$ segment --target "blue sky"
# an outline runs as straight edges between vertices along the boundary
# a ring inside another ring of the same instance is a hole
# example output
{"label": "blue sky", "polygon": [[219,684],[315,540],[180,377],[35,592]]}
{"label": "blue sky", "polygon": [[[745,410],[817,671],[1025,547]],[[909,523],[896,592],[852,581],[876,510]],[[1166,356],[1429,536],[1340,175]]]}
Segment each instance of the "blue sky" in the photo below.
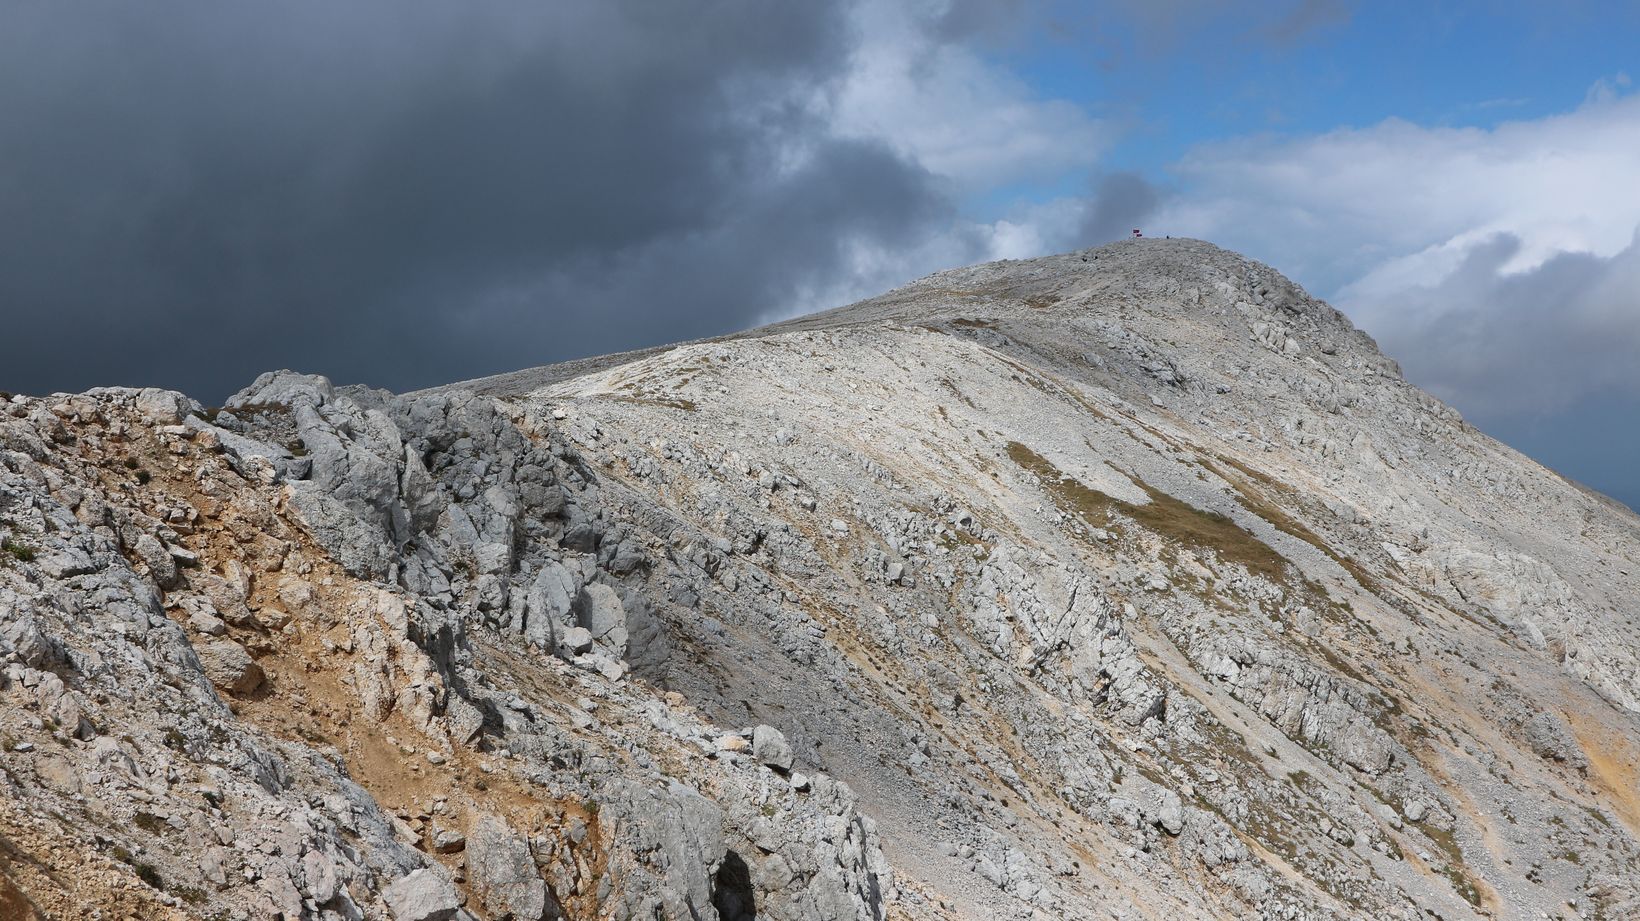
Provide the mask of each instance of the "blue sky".
{"label": "blue sky", "polygon": [[[1640,65],[1640,4],[1611,2],[1529,3],[1266,3],[1252,19],[1227,3],[1184,3],[1176,16],[1153,21],[1076,10],[1069,6],[1032,7],[1023,29],[982,52],[999,67],[1019,76],[1041,97],[1067,100],[1118,125],[1118,141],[1088,170],[1140,170],[1166,177],[1166,167],[1198,143],[1257,134],[1306,135],[1400,119],[1427,126],[1493,126],[1501,122],[1536,119],[1574,109],[1599,81],[1616,81]],[[1072,192],[1087,176],[1073,170],[1032,183],[995,188],[971,203],[980,213],[1015,200]],[[1320,9],[1300,28],[1280,28],[1302,8]]]}

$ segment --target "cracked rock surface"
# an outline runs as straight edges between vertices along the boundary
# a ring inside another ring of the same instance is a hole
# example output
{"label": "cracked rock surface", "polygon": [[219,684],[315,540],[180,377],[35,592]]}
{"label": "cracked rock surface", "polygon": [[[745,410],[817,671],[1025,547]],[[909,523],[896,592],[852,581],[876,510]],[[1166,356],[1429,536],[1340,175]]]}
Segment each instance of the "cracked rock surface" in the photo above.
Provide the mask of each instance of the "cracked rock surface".
{"label": "cracked rock surface", "polygon": [[0,916],[21,918],[548,919],[1617,919],[1640,916],[1640,518],[1485,437],[1414,386],[1345,318],[1266,267],[1194,240],[1137,240],[1061,256],[948,271],[851,307],[741,334],[397,395],[284,371],[263,375],[217,410],[164,390],[111,389],[0,401]]}

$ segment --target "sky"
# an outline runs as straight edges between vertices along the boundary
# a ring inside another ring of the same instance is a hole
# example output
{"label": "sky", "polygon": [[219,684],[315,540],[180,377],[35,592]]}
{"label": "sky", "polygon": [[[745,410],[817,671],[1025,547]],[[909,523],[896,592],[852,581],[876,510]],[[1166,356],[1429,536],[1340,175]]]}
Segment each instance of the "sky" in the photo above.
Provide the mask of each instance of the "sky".
{"label": "sky", "polygon": [[1411,2],[1164,0],[817,0],[810,2],[623,0],[285,0],[254,4],[199,0],[0,0],[0,390],[39,393],[111,384],[169,386],[216,403],[266,369],[289,367],[400,391],[598,353],[720,333],[851,301],[952,265],[1066,251],[1119,238],[1131,229],[1208,239],[1270,264],[1348,313],[1420,384],[1480,426],[1567,475],[1640,507],[1640,6],[1630,2]]}

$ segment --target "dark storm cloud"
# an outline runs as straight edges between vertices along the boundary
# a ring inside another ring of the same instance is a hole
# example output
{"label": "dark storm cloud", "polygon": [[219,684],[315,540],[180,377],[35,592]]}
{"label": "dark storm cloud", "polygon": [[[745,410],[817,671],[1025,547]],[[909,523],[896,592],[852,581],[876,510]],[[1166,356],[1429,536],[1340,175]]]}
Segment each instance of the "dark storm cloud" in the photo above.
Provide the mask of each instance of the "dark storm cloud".
{"label": "dark storm cloud", "polygon": [[933,34],[947,41],[961,41],[977,37],[986,38],[1009,38],[1025,25],[1031,13],[1023,0],[952,0],[934,15],[931,25]]}
{"label": "dark storm cloud", "polygon": [[1627,248],[1609,258],[1586,253],[1560,253],[1528,271],[1509,271],[1508,265],[1521,248],[1517,238],[1502,233],[1472,248],[1458,268],[1438,283],[1397,293],[1396,309],[1374,321],[1371,330],[1387,352],[1401,361],[1410,379],[1475,416],[1526,418],[1565,410],[1592,398],[1640,392],[1640,234]]}
{"label": "dark storm cloud", "polygon": [[114,383],[171,385],[216,400],[264,368],[292,366],[400,389],[586,354],[732,329],[843,272],[852,247],[906,248],[950,227],[951,212],[931,176],[875,143],[832,136],[817,101],[847,65],[853,41],[844,12],[832,4],[557,1],[550,3],[321,2],[201,3],[12,3],[0,15],[0,365],[0,389],[39,391]]}
{"label": "dark storm cloud", "polygon": [[1162,198],[1156,188],[1139,174],[1134,172],[1119,172],[1107,175],[1100,180],[1093,196],[1085,206],[1077,235],[1076,246],[1098,245],[1130,236],[1133,229],[1141,229],[1145,219],[1154,214]]}
{"label": "dark storm cloud", "polygon": [[1408,379],[1459,407],[1475,425],[1552,468],[1589,484],[1640,510],[1640,472],[1632,461],[1640,451],[1640,317],[1640,236],[1624,250],[1609,258],[1583,253],[1562,253],[1527,271],[1508,271],[1509,261],[1521,250],[1518,239],[1500,234],[1473,248],[1458,269],[1439,283],[1399,293],[1396,312],[1380,316],[1370,327],[1386,352],[1401,361]]}
{"label": "dark storm cloud", "polygon": [[1469,420],[1490,434],[1554,470],[1597,489],[1640,512],[1640,471],[1636,470],[1635,460],[1640,454],[1640,396],[1617,392],[1584,398],[1553,412],[1471,415]]}

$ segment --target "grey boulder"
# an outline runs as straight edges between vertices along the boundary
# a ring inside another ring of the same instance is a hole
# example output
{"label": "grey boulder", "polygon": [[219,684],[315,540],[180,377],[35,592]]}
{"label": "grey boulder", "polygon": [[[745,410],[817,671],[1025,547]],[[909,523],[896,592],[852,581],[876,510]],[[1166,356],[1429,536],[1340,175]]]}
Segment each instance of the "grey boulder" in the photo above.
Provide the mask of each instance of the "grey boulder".
{"label": "grey boulder", "polygon": [[459,895],[449,881],[437,873],[426,869],[417,869],[384,889],[381,894],[395,921],[446,921],[456,917],[461,908]]}
{"label": "grey boulder", "polygon": [[752,745],[754,757],[763,764],[782,773],[789,772],[794,765],[794,756],[790,745],[783,734],[779,730],[767,725],[760,725],[754,728]]}
{"label": "grey boulder", "polygon": [[252,659],[244,647],[230,640],[219,639],[197,645],[196,651],[206,675],[216,687],[238,697],[253,693],[263,684],[265,677],[263,670]]}

